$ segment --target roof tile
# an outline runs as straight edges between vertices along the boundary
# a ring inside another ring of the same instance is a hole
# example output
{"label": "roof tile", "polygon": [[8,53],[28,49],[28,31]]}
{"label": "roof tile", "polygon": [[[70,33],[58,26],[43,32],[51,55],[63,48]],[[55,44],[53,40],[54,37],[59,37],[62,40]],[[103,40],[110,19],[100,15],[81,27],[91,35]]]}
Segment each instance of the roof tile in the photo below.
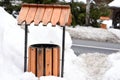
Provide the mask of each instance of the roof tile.
{"label": "roof tile", "polygon": [[57,23],[58,24],[61,26],[70,25],[72,19],[71,15],[70,6],[68,5],[58,5],[42,4],[23,4],[19,14],[18,20],[18,24],[22,24],[24,22],[29,25],[29,23],[30,25],[33,21],[35,25],[39,25],[40,22],[43,22],[43,25],[47,25],[50,21],[54,27]]}

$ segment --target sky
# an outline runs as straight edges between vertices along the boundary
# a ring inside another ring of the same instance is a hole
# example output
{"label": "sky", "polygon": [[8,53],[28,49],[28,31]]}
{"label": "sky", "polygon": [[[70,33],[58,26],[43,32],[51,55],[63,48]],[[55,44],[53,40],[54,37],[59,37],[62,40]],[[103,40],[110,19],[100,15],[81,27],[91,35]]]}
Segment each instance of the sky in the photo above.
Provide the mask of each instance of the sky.
{"label": "sky", "polygon": [[[8,14],[4,9],[0,7],[0,52],[0,79],[3,80],[120,80],[120,52],[111,54],[110,55],[106,55],[103,53],[84,53],[78,56],[76,56],[74,52],[71,48],[72,44],[71,36],[70,36],[69,32],[66,31],[66,35],[65,52],[65,59],[64,74],[64,78],[52,76],[43,76],[39,78],[34,75],[33,73],[29,72],[24,73],[24,48],[24,29],[21,28],[21,26],[17,25],[17,20],[12,17],[12,15]],[[61,38],[62,34],[61,26],[51,27],[51,24],[48,24],[47,27],[43,27],[41,23],[38,27],[37,27],[32,24],[29,26],[28,41],[28,47],[32,44],[42,44],[40,43],[49,44],[56,44],[60,46],[61,49],[62,40]],[[80,28],[75,28],[74,32],[78,33],[80,29],[83,31],[82,36],[85,36],[89,37],[96,38],[95,36],[95,32],[97,36],[100,35],[102,36],[102,39],[105,39],[107,35],[108,38],[107,30],[104,29],[100,30],[102,29],[99,30],[95,28],[84,28],[80,27]],[[114,35],[117,34],[120,32],[120,30],[113,29]],[[106,33],[106,35],[102,34],[100,33]],[[7,78],[6,76],[7,74]]]}

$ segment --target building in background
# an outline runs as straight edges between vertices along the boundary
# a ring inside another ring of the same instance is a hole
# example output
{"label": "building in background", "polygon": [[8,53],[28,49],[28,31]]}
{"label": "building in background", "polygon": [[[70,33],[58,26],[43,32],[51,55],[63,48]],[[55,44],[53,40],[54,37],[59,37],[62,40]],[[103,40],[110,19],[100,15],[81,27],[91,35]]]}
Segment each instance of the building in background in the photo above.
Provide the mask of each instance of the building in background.
{"label": "building in background", "polygon": [[11,4],[14,5],[19,5],[23,2],[20,0],[10,0]]}
{"label": "building in background", "polygon": [[120,6],[119,2],[120,2],[119,0],[116,0],[112,1],[109,5],[112,10],[112,18],[113,22],[112,20],[113,23],[112,24],[114,28],[116,28],[120,29]]}

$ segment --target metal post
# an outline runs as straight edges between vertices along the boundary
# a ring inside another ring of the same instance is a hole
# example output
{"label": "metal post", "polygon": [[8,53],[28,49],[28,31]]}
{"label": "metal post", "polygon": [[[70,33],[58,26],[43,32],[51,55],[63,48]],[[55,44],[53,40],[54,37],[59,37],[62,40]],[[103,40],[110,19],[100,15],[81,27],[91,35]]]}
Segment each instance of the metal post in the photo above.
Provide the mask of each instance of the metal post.
{"label": "metal post", "polygon": [[29,25],[25,24],[25,39],[24,52],[24,72],[28,71],[27,70],[27,41],[28,33],[27,35],[28,30],[28,26]]}
{"label": "metal post", "polygon": [[64,56],[65,44],[65,25],[63,28],[63,32],[62,45],[62,59],[61,72],[61,77],[63,77],[64,71]]}

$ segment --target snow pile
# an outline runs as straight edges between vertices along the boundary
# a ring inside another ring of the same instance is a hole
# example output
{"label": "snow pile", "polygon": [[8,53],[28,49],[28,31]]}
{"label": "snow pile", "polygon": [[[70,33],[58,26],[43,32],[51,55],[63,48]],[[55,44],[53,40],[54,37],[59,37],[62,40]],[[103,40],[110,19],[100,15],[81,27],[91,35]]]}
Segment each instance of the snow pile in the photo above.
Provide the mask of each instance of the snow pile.
{"label": "snow pile", "polygon": [[79,55],[79,58],[82,59],[82,60],[84,64],[84,65],[81,66],[88,72],[85,74],[91,77],[85,79],[88,80],[119,80],[120,78],[120,67],[119,69],[120,65],[120,52],[116,53],[114,53],[110,55],[108,55],[101,53],[87,53]]}
{"label": "snow pile", "polygon": [[112,33],[117,37],[118,37],[119,41],[120,40],[120,36],[119,33],[120,35],[120,30],[118,29],[108,29],[108,31]]}
{"label": "snow pile", "polygon": [[108,57],[106,54],[102,54],[101,52],[101,54],[97,53],[86,53],[88,54],[83,54],[78,57],[81,57],[82,58],[84,63],[85,63],[85,67],[84,65],[86,72],[87,70],[87,74],[92,77],[91,78],[90,80],[102,80],[103,76],[108,69],[109,69],[110,65],[107,60],[107,56]]}
{"label": "snow pile", "polygon": [[115,35],[111,32],[105,29],[98,28],[86,27],[77,26],[76,28],[67,28],[67,31],[70,33],[71,37],[78,39],[84,39],[91,40],[102,41],[109,42],[107,41],[112,42],[120,42],[120,39]]}
{"label": "snow pile", "polygon": [[103,20],[102,24],[106,24],[106,28],[108,29],[112,27],[112,20]]}
{"label": "snow pile", "polygon": [[[35,77],[35,76],[33,73],[29,72],[23,72],[24,68],[23,70],[24,64],[23,66],[24,60],[24,29],[21,29],[20,26],[17,25],[17,21],[10,15],[3,10],[5,9],[0,8],[0,18],[1,16],[0,25],[0,70],[0,79],[3,80],[119,80],[120,78],[120,56],[120,52],[115,54],[109,55],[101,54],[97,53],[87,54],[83,54],[78,57],[79,56],[76,56],[71,48],[72,43],[71,38],[68,32],[66,32],[66,36],[65,51],[65,59],[64,74],[64,78],[57,77],[53,76],[43,76],[39,78]],[[32,44],[49,43],[56,44],[60,46],[61,48],[62,37],[61,39],[62,33],[62,31],[60,27],[58,26],[54,27],[51,27],[51,23],[50,25],[49,23],[47,27],[43,27],[41,23],[38,27],[34,27],[34,26],[32,23],[29,27],[28,39],[28,47]],[[86,35],[88,40],[89,39],[91,39],[95,37],[95,40],[98,40],[97,36],[101,37],[99,38],[101,41],[103,37],[106,40],[110,39],[115,40],[117,41],[118,39],[113,35],[107,31],[103,29],[97,29],[97,31],[92,28],[84,28],[82,27],[77,30],[70,28],[67,29],[74,32],[72,33],[77,36],[82,36],[83,39],[87,39],[85,37]],[[110,37],[107,36],[109,35]],[[95,35],[96,33],[96,37]]]}
{"label": "snow pile", "polygon": [[21,76],[19,80],[38,80],[38,78],[31,72],[26,72],[22,75]]}
{"label": "snow pile", "polygon": [[65,79],[70,80],[74,80],[72,79],[77,80],[85,80],[89,79],[89,77],[86,73],[86,69],[85,71],[83,64],[84,66],[83,59],[82,58],[78,58],[74,53],[72,50],[69,49],[65,51],[66,55],[65,53],[65,62],[64,75]]}
{"label": "snow pile", "polygon": [[116,53],[109,55],[107,59],[112,66],[111,67],[105,74],[103,80],[120,80],[120,75],[119,77],[120,73],[120,52],[119,52],[117,53]]}
{"label": "snow pile", "polygon": [[53,76],[48,76],[44,77],[40,77],[40,80],[66,80],[66,79]]}

